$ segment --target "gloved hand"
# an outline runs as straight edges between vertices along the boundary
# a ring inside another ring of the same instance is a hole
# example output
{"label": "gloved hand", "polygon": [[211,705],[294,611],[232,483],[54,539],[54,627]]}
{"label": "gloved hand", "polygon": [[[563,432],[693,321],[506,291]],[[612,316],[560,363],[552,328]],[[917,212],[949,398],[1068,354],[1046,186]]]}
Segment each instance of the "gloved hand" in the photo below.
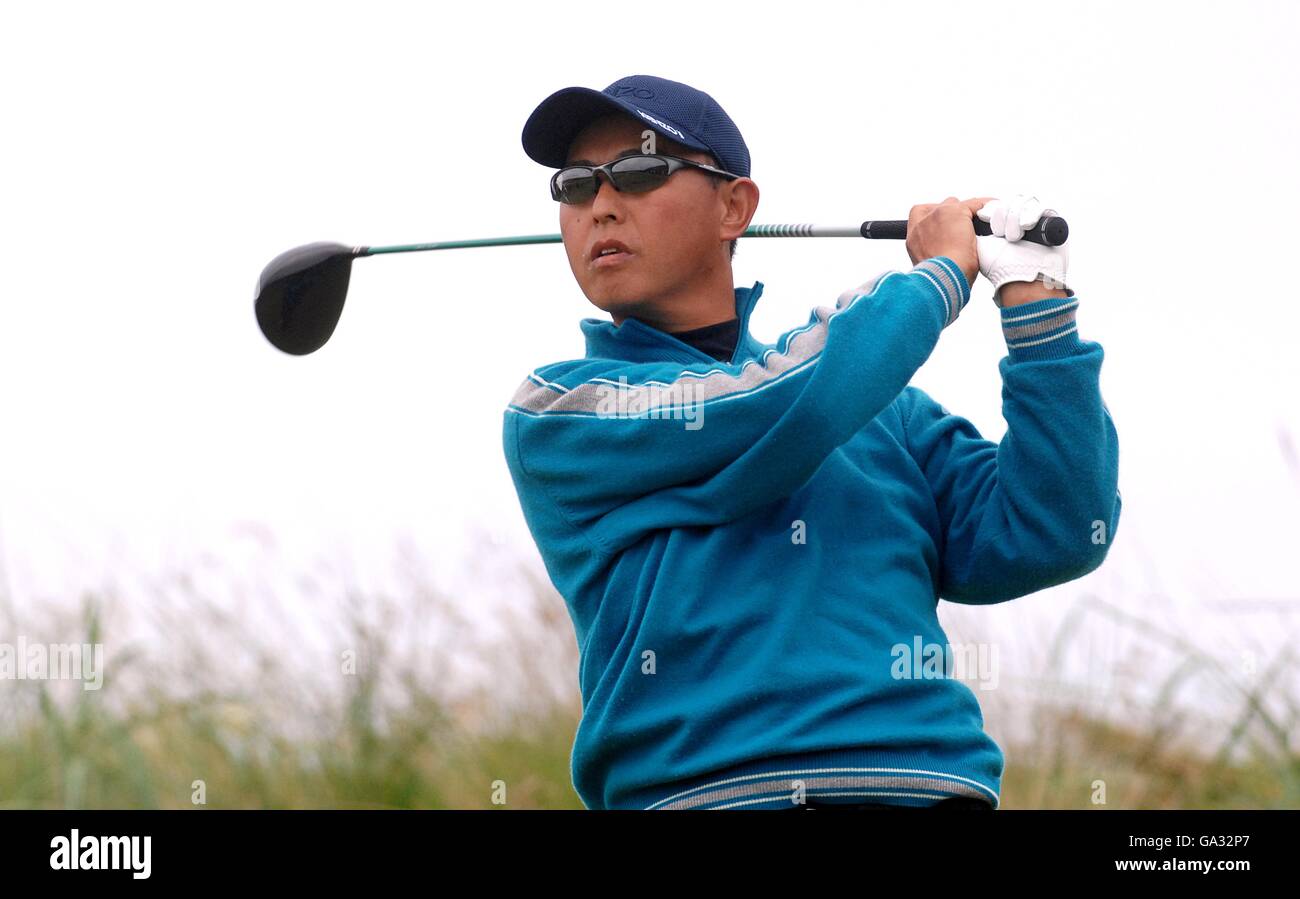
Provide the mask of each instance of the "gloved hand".
{"label": "gloved hand", "polygon": [[989,224],[992,236],[977,236],[977,248],[981,273],[994,285],[994,303],[1001,308],[1000,289],[1003,284],[1018,281],[1029,282],[1041,280],[1050,287],[1069,290],[1065,283],[1068,265],[1068,242],[1059,246],[1051,247],[1020,240],[1024,233],[1044,215],[1057,215],[1055,210],[1045,209],[1036,197],[1018,194],[1007,200],[996,199],[988,202],[977,211],[978,217]]}

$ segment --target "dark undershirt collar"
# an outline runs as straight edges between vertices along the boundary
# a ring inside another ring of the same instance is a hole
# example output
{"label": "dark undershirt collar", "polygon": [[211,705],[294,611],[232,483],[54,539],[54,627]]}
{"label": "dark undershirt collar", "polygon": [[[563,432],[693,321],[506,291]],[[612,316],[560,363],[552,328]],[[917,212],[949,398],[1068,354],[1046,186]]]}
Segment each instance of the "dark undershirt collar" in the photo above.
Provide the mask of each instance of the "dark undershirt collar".
{"label": "dark undershirt collar", "polygon": [[729,362],[735,351],[739,334],[739,318],[735,317],[727,321],[691,330],[679,332],[670,332],[672,336],[721,361]]}

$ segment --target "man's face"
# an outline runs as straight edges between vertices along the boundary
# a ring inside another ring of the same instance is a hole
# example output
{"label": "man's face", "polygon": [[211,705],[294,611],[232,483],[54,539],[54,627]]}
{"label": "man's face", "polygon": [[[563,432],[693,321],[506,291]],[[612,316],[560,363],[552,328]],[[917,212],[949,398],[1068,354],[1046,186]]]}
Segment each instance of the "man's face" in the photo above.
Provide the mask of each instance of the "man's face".
{"label": "man's face", "polygon": [[[560,204],[560,229],[572,271],[588,300],[619,320],[642,312],[652,319],[665,301],[679,300],[690,293],[691,284],[705,282],[710,271],[729,264],[726,247],[719,233],[726,206],[709,180],[715,177],[690,169],[675,172],[664,185],[651,191],[637,194],[616,191],[602,173],[596,197],[581,205]],[[566,160],[567,164],[605,164],[620,156],[641,153],[643,124],[626,115],[613,114],[589,124],[572,142]],[[690,150],[655,132],[655,152],[715,165],[711,155]],[[618,240],[630,254],[598,265],[592,255],[594,246],[602,240]]]}

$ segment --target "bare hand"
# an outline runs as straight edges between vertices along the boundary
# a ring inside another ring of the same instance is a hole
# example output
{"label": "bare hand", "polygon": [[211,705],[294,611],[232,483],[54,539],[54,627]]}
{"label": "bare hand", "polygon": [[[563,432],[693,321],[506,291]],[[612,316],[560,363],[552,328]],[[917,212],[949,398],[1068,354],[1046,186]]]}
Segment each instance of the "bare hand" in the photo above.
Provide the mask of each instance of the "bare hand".
{"label": "bare hand", "polygon": [[994,197],[973,198],[963,201],[951,196],[941,203],[914,205],[909,212],[906,246],[913,265],[935,256],[946,256],[960,267],[972,287],[980,270],[977,244],[973,221],[976,212]]}

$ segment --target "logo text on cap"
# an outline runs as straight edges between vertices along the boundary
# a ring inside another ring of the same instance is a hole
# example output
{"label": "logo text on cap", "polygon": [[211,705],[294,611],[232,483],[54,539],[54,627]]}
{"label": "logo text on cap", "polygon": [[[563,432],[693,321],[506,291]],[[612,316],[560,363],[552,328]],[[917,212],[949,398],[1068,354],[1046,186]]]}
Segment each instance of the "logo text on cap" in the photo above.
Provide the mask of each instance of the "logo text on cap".
{"label": "logo text on cap", "polygon": [[647,120],[665,129],[675,135],[680,139],[684,139],[682,132],[645,112],[638,108],[637,113]]}
{"label": "logo text on cap", "polygon": [[618,97],[631,95],[643,100],[647,100],[654,97],[654,92],[647,88],[639,88],[628,85],[619,85],[614,90],[613,96]]}

